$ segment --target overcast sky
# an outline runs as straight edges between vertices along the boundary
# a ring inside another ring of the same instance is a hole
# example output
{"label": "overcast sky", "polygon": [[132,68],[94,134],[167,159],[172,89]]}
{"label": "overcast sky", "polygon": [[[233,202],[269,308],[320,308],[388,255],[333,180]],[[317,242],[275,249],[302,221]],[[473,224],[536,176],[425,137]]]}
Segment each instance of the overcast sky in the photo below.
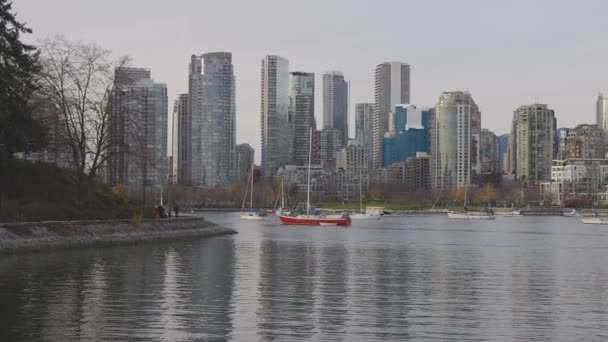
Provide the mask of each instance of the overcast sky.
{"label": "overcast sky", "polygon": [[507,1],[359,0],[306,0],[302,1],[274,0],[212,1],[100,0],[16,0],[13,5],[20,21],[26,21],[37,39],[62,33],[69,39],[94,43],[111,50],[117,55],[131,55],[134,66],[151,68],[154,80],[168,84],[171,113],[176,94],[187,91],[187,68],[190,55],[218,51],[232,51],[237,83],[237,143],[250,143],[256,150],[256,158],[259,162],[260,131],[260,77],[261,59],[267,54],[277,54],[289,59],[290,71],[316,72],[316,119],[321,124],[321,73],[327,70],[341,70],[351,81],[351,122],[354,127],[354,103],[373,102],[373,76],[375,65],[387,61],[401,61],[411,64],[411,99],[413,104],[433,107],[442,91],[469,90],[482,111],[482,126],[501,134],[508,132],[513,109],[520,105],[537,102],[546,103],[555,110],[559,127],[595,122],[595,102],[599,91],[608,92],[608,1],[514,0]]}

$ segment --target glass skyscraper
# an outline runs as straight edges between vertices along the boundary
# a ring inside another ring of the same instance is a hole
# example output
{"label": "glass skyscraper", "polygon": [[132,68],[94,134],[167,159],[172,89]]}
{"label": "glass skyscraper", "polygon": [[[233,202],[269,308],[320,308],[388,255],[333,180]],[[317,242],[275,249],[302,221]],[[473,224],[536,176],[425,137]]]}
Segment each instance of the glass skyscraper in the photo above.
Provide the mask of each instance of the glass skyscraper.
{"label": "glass skyscraper", "polygon": [[412,105],[399,105],[395,107],[392,117],[394,130],[386,133],[383,142],[383,167],[387,167],[394,163],[407,160],[410,157],[415,157],[417,152],[429,152],[429,131],[431,127],[431,120],[432,110],[428,108],[418,108]]}
{"label": "glass skyscraper", "polygon": [[261,150],[262,174],[266,177],[273,177],[279,168],[288,163],[291,159],[289,153],[291,144],[290,140],[289,117],[289,67],[288,60],[282,57],[274,55],[269,55],[262,60],[261,77]]}

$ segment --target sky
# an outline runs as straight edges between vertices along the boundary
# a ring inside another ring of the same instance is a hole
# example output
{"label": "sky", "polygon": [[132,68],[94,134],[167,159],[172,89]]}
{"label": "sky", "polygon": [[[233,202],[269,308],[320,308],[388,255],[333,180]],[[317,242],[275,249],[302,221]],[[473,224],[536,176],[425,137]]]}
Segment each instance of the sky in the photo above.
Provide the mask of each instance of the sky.
{"label": "sky", "polygon": [[442,91],[469,90],[482,112],[482,126],[500,134],[508,133],[514,109],[522,104],[547,103],[556,113],[558,127],[570,127],[582,123],[595,123],[595,102],[599,92],[608,93],[608,1],[600,0],[569,1],[557,0],[442,0],[312,0],[300,1],[276,0],[178,0],[168,1],[146,0],[14,0],[13,7],[20,21],[25,21],[35,32],[29,39],[39,39],[60,34],[71,40],[97,44],[112,51],[115,56],[130,55],[133,66],[150,68],[154,79],[168,85],[170,114],[177,94],[186,92],[188,65],[191,55],[219,51],[232,52],[236,81],[237,115],[237,143],[250,143],[254,148],[259,162],[260,132],[260,77],[261,61],[265,55],[278,54],[288,59],[290,71],[314,72],[316,79],[316,120],[322,124],[322,72],[340,69],[351,82],[350,124],[352,136],[354,129],[354,103],[374,101],[374,70],[376,65],[388,61],[401,61],[411,65],[411,103],[420,106],[435,106]]}

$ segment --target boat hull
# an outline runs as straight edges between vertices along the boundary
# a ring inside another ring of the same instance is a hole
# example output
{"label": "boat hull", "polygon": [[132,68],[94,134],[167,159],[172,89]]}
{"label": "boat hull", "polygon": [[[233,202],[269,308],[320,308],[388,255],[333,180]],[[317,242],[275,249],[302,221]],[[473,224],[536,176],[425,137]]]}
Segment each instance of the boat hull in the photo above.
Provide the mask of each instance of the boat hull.
{"label": "boat hull", "polygon": [[478,220],[486,220],[495,219],[495,215],[485,214],[478,214],[458,213],[454,213],[450,212],[449,214],[448,212],[448,217],[452,219],[457,219]]}
{"label": "boat hull", "polygon": [[285,216],[278,214],[279,218],[282,224],[289,225],[294,225],[317,226],[324,225],[347,226],[351,226],[351,220],[349,217],[336,219],[332,218],[327,218],[319,217],[311,215],[291,216]]}
{"label": "boat hull", "polygon": [[254,215],[242,214],[241,217],[242,220],[246,220],[257,221],[264,220],[265,218],[265,216],[258,215]]}
{"label": "boat hull", "polygon": [[363,213],[364,214],[355,214],[349,215],[352,220],[378,220],[382,217],[379,215],[371,215]]}
{"label": "boat hull", "polygon": [[606,218],[584,218],[580,220],[585,224],[595,224],[608,225],[608,219]]}

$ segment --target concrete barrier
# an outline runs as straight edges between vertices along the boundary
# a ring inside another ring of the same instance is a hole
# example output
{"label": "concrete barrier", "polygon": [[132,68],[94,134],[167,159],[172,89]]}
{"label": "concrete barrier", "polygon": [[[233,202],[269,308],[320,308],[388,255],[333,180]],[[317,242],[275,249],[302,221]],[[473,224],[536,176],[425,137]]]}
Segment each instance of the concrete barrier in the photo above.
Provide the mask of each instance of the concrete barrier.
{"label": "concrete barrier", "polygon": [[68,248],[78,248],[128,244],[134,244],[144,242],[173,240],[231,234],[237,233],[234,230],[219,226],[202,218],[178,218],[180,219],[144,220],[136,225],[127,220],[81,221],[55,221],[24,223],[0,223],[0,253],[11,253],[50,250]]}

